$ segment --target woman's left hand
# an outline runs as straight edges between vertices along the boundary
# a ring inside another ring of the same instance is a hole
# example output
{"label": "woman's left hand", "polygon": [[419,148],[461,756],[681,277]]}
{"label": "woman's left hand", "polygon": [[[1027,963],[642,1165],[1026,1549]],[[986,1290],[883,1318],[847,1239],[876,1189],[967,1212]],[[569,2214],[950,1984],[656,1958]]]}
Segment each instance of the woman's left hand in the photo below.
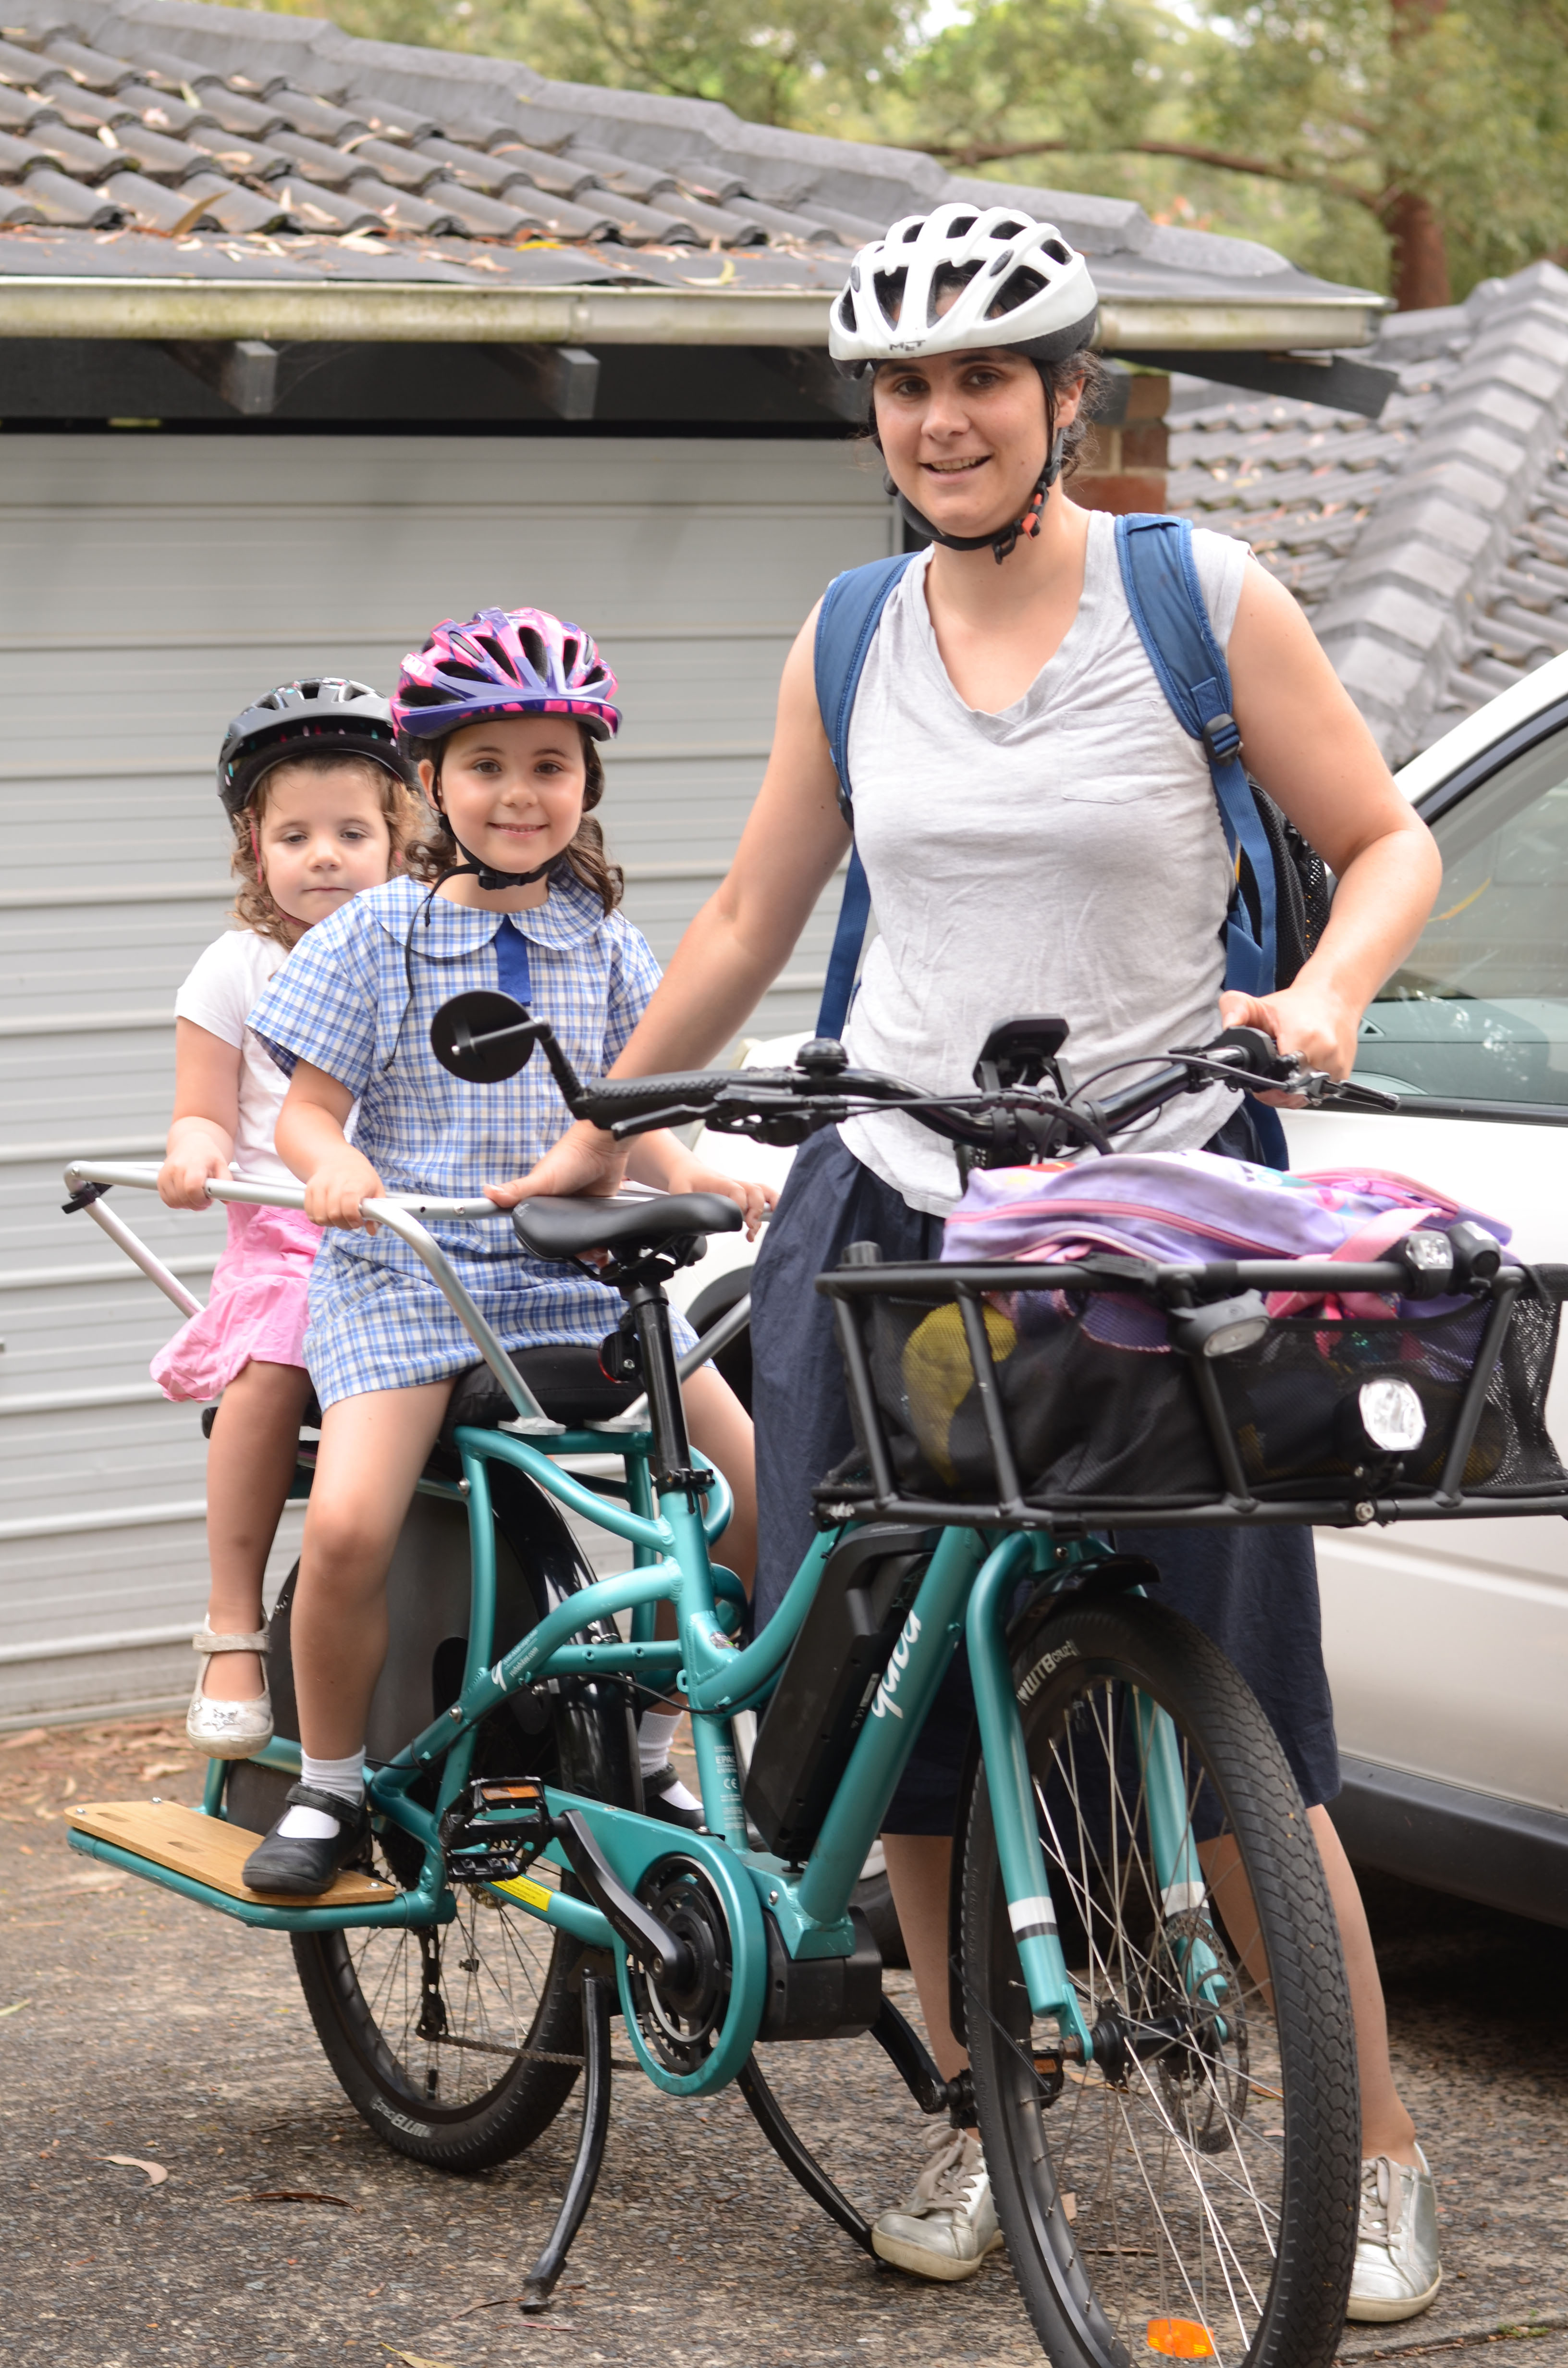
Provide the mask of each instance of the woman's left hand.
{"label": "woman's left hand", "polygon": [[[1326,989],[1308,983],[1282,989],[1264,998],[1229,991],[1220,996],[1220,1016],[1225,1027],[1243,1026],[1262,1030],[1273,1038],[1281,1052],[1300,1053],[1312,1068],[1325,1071],[1337,1081],[1349,1076],[1357,1055],[1360,1013]],[[1301,1107],[1301,1097],[1272,1092],[1259,1099],[1284,1107]]]}
{"label": "woman's left hand", "polygon": [[778,1199],[778,1190],[770,1185],[733,1177],[710,1167],[684,1154],[669,1162],[665,1189],[680,1193],[709,1192],[733,1200],[743,1209],[747,1240],[754,1240],[762,1223],[770,1214]]}

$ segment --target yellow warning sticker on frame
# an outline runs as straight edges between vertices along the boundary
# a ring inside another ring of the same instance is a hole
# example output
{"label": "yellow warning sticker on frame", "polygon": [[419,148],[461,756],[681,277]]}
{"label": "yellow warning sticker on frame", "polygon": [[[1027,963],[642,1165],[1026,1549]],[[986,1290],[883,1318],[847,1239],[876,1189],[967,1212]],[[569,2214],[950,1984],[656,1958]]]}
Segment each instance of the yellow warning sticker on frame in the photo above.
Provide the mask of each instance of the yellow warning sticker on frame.
{"label": "yellow warning sticker on frame", "polygon": [[555,1896],[551,1890],[528,1877],[520,1877],[494,1884],[492,1888],[513,1896],[530,1908],[542,1911],[547,1910]]}

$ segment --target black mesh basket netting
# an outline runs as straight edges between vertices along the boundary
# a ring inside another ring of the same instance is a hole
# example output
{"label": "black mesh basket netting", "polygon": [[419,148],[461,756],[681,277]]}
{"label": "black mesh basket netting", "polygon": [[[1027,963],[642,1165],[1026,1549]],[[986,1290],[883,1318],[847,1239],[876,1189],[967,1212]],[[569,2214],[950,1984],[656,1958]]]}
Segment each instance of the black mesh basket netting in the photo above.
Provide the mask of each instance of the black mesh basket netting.
{"label": "black mesh basket netting", "polygon": [[[1224,1483],[1187,1359],[1170,1349],[1164,1316],[1150,1304],[1114,1294],[1036,1291],[991,1295],[982,1311],[1002,1407],[1025,1499],[1045,1507],[1083,1503],[1199,1505],[1224,1495]],[[1274,1320],[1257,1345],[1210,1361],[1248,1484],[1258,1497],[1344,1497],[1348,1484],[1368,1474],[1392,1493],[1426,1494],[1437,1487],[1491,1310],[1484,1300],[1423,1319],[1350,1320],[1312,1314]],[[913,1497],[995,1504],[1001,1492],[959,1305],[889,1294],[851,1301],[868,1350],[872,1383],[899,1487]],[[1462,1476],[1466,1493],[1518,1495],[1568,1481],[1544,1424],[1561,1310],[1555,1289],[1516,1302]],[[1427,1427],[1420,1448],[1396,1463],[1370,1459],[1358,1408],[1362,1384],[1385,1378],[1411,1383],[1420,1398]]]}

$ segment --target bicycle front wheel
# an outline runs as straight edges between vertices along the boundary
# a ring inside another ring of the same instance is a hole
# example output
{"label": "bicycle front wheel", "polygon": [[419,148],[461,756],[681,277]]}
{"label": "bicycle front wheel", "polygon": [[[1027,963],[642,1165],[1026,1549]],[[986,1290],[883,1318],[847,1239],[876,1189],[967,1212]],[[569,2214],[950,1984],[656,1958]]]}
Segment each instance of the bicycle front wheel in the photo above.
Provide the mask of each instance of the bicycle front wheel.
{"label": "bicycle front wheel", "polygon": [[[1349,1996],[1334,1910],[1299,1791],[1268,1722],[1237,1672],[1200,1632],[1154,1603],[1132,1598],[1064,1606],[1028,1629],[1012,1668],[1040,1834],[1066,1961],[1095,2055],[1085,2066],[1051,2053],[1054,2024],[1033,2024],[1007,1914],[984,1782],[976,1782],[968,1820],[963,1895],[964,2005],[983,2145],[1016,2278],[1053,2368],[1124,2368],[1152,2352],[1240,2368],[1327,2368],[1340,2339],[1354,2252],[1359,2169],[1358,2093]],[[1201,1879],[1173,1883],[1155,1857],[1153,1705],[1175,1728],[1165,1797],[1182,1788]]]}

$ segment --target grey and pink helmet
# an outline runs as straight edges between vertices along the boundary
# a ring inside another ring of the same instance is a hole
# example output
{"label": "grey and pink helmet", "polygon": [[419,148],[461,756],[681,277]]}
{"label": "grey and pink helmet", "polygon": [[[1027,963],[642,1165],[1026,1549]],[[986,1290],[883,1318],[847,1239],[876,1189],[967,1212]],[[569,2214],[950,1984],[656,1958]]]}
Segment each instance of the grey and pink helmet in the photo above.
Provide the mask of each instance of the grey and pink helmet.
{"label": "grey and pink helmet", "polygon": [[586,632],[538,609],[485,609],[461,623],[448,619],[436,627],[422,649],[404,657],[392,710],[400,732],[408,739],[431,740],[482,721],[512,715],[565,715],[578,720],[596,739],[609,739],[619,726],[616,679]]}

